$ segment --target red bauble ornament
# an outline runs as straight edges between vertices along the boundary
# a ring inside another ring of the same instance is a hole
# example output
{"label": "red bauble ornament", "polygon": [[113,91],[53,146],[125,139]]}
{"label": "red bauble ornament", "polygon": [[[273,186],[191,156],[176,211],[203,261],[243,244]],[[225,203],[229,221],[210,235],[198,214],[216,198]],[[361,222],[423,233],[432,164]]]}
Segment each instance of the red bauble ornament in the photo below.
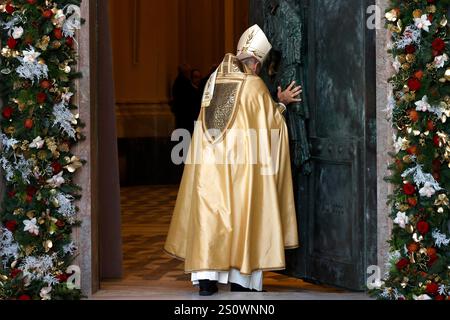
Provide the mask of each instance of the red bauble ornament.
{"label": "red bauble ornament", "polygon": [[23,301],[30,301],[31,299],[31,297],[27,295],[21,295],[18,299],[18,300]]}
{"label": "red bauble ornament", "polygon": [[12,116],[14,111],[12,107],[8,106],[7,106],[3,109],[2,114],[3,118],[8,119],[10,119]]}
{"label": "red bauble ornament", "polygon": [[436,134],[433,138],[433,142],[435,147],[439,148],[440,146],[440,137],[437,135]]}
{"label": "red bauble ornament", "polygon": [[437,51],[440,54],[445,50],[446,46],[446,45],[443,39],[439,38],[437,38],[432,42],[432,46],[433,50]]}
{"label": "red bauble ornament", "polygon": [[41,88],[44,89],[50,89],[52,87],[52,83],[48,80],[42,80],[40,84]]}
{"label": "red bauble ornament", "polygon": [[439,290],[439,286],[435,283],[431,283],[426,286],[426,292],[431,295],[437,295]]}
{"label": "red bauble ornament", "polygon": [[53,170],[54,174],[57,174],[61,172],[63,168],[61,164],[58,162],[53,162],[51,166]]}
{"label": "red bauble ornament", "polygon": [[45,103],[47,99],[47,95],[45,93],[41,92],[37,94],[36,98],[38,103],[41,104]]}
{"label": "red bauble ornament", "polygon": [[10,273],[10,277],[14,279],[15,278],[22,272],[20,269],[15,268],[13,269],[12,269]]}
{"label": "red bauble ornament", "polygon": [[410,195],[411,196],[415,194],[416,192],[416,190],[414,186],[410,183],[407,183],[403,185],[403,190],[406,195]]}
{"label": "red bauble ornament", "polygon": [[7,221],[5,225],[6,229],[7,229],[11,232],[15,232],[17,228],[18,224],[17,221],[13,220],[11,221]]}
{"label": "red bauble ornament", "polygon": [[61,29],[59,28],[55,28],[53,32],[54,35],[57,40],[61,40],[63,38],[63,34]]}
{"label": "red bauble ornament", "polygon": [[11,14],[15,12],[15,8],[10,4],[12,3],[8,3],[5,7],[5,11],[9,14]]}
{"label": "red bauble ornament", "polygon": [[53,11],[49,9],[47,10],[45,10],[42,15],[43,15],[44,18],[49,19],[53,17]]}
{"label": "red bauble ornament", "polygon": [[417,224],[417,230],[423,235],[427,234],[429,232],[430,228],[429,224],[425,221],[419,221]]}
{"label": "red bauble ornament", "polygon": [[406,150],[408,154],[412,155],[416,155],[418,154],[418,150],[417,146],[412,146]]}
{"label": "red bauble ornament", "polygon": [[420,89],[422,85],[420,81],[416,78],[412,78],[408,80],[408,86],[411,91],[416,91],[420,90]]}
{"label": "red bauble ornament", "polygon": [[397,262],[396,266],[398,270],[402,270],[408,266],[410,262],[408,259],[404,258],[403,258]]}
{"label": "red bauble ornament", "polygon": [[416,206],[418,202],[416,198],[408,198],[408,200],[407,200],[409,205],[413,207],[414,207]]}
{"label": "red bauble ornament", "polygon": [[11,49],[15,49],[18,43],[18,40],[17,40],[12,37],[10,37],[7,41],[7,46]]}
{"label": "red bauble ornament", "polygon": [[409,45],[405,47],[405,52],[408,54],[414,54],[416,51],[416,47],[413,45]]}
{"label": "red bauble ornament", "polygon": [[31,119],[26,119],[24,123],[25,128],[28,129],[32,129],[34,124],[33,120]]}
{"label": "red bauble ornament", "polygon": [[412,122],[416,122],[419,121],[419,114],[416,110],[413,110],[409,111],[409,117]]}
{"label": "red bauble ornament", "polygon": [[69,47],[73,47],[74,41],[75,40],[71,37],[70,37],[66,39],[66,43]]}
{"label": "red bauble ornament", "polygon": [[36,4],[37,0],[27,0],[28,3],[32,5],[35,4]]}
{"label": "red bauble ornament", "polygon": [[67,274],[61,274],[56,277],[59,282],[59,283],[63,283],[67,282],[67,281],[69,277]]}
{"label": "red bauble ornament", "polygon": [[427,125],[427,130],[430,131],[434,131],[435,127],[435,125],[433,121],[432,120],[428,120]]}
{"label": "red bauble ornament", "polygon": [[415,72],[414,75],[418,80],[421,80],[422,79],[424,74],[422,70],[419,70]]}

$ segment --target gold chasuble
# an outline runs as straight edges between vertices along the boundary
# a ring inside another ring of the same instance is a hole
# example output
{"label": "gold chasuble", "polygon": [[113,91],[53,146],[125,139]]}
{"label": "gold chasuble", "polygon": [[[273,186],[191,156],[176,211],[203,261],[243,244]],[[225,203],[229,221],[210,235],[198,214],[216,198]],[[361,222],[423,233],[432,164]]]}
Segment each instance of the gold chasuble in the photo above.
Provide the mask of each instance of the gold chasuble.
{"label": "gold chasuble", "polygon": [[[291,173],[288,132],[281,106],[274,102],[264,82],[240,61],[236,56],[228,54],[208,83],[201,111],[191,144],[165,248],[166,252],[175,257],[184,260],[186,273],[202,271],[229,271],[236,268],[244,276],[256,271],[279,270],[285,269],[285,249],[297,248],[299,243]],[[210,85],[214,86],[213,97],[207,97]]]}

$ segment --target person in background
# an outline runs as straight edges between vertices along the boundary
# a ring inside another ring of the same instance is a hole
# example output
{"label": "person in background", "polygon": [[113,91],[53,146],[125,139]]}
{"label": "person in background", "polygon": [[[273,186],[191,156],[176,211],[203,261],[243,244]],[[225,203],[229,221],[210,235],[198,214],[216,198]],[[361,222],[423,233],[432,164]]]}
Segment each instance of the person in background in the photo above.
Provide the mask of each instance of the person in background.
{"label": "person in background", "polygon": [[202,76],[201,72],[197,69],[193,69],[191,73],[191,81],[189,101],[187,105],[189,109],[189,118],[190,122],[187,128],[191,134],[193,134],[195,122],[197,121],[200,113],[202,97],[204,88],[201,87]]}
{"label": "person in background", "polygon": [[176,79],[172,88],[172,96],[171,109],[175,117],[176,121],[176,129],[188,129],[191,121],[191,117],[189,111],[188,103],[191,98],[192,85],[191,84],[191,75],[192,69],[189,64],[181,64],[178,69],[178,75]]}

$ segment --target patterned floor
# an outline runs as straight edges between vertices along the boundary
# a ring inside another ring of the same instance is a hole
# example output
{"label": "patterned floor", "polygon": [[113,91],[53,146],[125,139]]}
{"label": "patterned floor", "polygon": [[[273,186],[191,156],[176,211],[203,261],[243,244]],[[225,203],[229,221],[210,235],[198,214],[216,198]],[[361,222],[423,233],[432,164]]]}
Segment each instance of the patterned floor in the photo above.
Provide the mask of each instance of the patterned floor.
{"label": "patterned floor", "polygon": [[[195,290],[189,281],[189,276],[183,273],[183,262],[174,259],[163,252],[163,248],[178,190],[177,186],[151,186],[147,187],[131,187],[122,189],[122,225],[125,275],[123,279],[103,282],[101,295],[108,296],[113,292],[115,296],[139,296],[139,292],[149,295],[157,294],[168,297],[183,294],[194,297]],[[270,292],[301,292],[331,294],[340,294],[344,292],[329,287],[317,286],[274,273],[266,273],[264,282],[266,290]],[[229,288],[221,288],[225,293]]]}

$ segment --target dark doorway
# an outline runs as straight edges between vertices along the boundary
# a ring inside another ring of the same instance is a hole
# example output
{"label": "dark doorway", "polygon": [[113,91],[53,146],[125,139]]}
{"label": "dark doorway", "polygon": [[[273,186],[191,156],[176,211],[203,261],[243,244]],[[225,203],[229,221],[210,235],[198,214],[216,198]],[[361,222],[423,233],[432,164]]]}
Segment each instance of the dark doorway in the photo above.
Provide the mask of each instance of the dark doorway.
{"label": "dark doorway", "polygon": [[[366,25],[368,7],[375,4],[374,0],[355,1],[351,0],[251,0],[251,22],[260,24],[273,39],[274,48],[284,57],[282,42],[290,42],[295,46],[297,41],[301,41],[301,55],[297,67],[281,62],[278,74],[287,73],[286,68],[294,69],[291,80],[288,75],[275,77],[275,84],[266,76],[269,87],[289,84],[279,82],[295,80],[302,83],[305,92],[303,106],[291,109],[289,114],[291,134],[294,130],[292,119],[304,122],[304,128],[308,136],[309,161],[298,168],[294,162],[294,178],[296,186],[299,226],[302,248],[288,254],[288,273],[299,278],[354,290],[364,290],[367,266],[376,263],[376,241],[377,237],[376,200],[377,189],[376,176],[375,30],[369,30]],[[285,28],[286,19],[301,24],[298,36],[289,31],[298,27]],[[293,147],[302,147],[302,142],[292,141]],[[302,167],[309,166],[310,174]]]}

